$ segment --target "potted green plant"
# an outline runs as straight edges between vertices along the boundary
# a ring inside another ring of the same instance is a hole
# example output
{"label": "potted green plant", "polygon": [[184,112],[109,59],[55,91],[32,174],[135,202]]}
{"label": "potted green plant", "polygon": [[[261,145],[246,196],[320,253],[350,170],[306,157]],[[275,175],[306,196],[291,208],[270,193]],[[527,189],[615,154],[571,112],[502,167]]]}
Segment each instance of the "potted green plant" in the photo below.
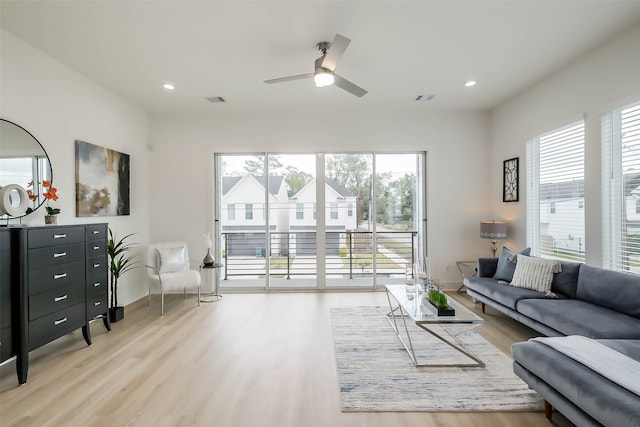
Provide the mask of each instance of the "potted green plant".
{"label": "potted green plant", "polygon": [[111,296],[109,312],[110,322],[116,322],[124,318],[124,307],[118,305],[118,299],[117,295],[118,287],[118,282],[121,276],[135,267],[134,261],[137,254],[131,252],[136,243],[127,242],[128,238],[136,233],[129,234],[117,240],[117,235],[112,232],[111,228],[109,228],[109,239],[107,248],[110,264],[110,288]]}
{"label": "potted green plant", "polygon": [[440,289],[439,282],[434,279],[425,279],[425,291],[426,289],[425,304],[428,309],[438,316],[455,316],[455,310],[448,305],[448,300],[446,294]]}

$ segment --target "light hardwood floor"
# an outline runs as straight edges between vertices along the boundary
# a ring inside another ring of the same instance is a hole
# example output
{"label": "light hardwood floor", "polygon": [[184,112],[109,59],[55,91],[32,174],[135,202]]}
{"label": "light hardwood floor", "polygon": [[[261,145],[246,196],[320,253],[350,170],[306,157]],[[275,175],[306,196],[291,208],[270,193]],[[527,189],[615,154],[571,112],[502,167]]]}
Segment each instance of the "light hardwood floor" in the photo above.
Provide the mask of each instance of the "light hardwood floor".
{"label": "light hardwood floor", "polygon": [[[542,413],[341,413],[340,408],[329,312],[330,306],[387,305],[383,292],[319,293],[227,294],[221,302],[196,305],[195,297],[170,296],[166,298],[165,317],[160,317],[159,297],[155,296],[149,309],[145,298],[127,307],[124,320],[115,324],[111,333],[106,332],[100,320],[91,323],[93,346],[86,346],[79,330],[31,353],[28,383],[18,387],[14,361],[0,367],[0,426],[214,426],[219,427],[386,426],[410,427],[449,426],[549,426]],[[535,332],[488,308],[487,322],[477,330],[504,352],[510,354],[510,343],[534,336]],[[571,425],[559,414],[554,414],[554,425]],[[466,295],[458,294],[457,298],[472,307],[473,303]]]}

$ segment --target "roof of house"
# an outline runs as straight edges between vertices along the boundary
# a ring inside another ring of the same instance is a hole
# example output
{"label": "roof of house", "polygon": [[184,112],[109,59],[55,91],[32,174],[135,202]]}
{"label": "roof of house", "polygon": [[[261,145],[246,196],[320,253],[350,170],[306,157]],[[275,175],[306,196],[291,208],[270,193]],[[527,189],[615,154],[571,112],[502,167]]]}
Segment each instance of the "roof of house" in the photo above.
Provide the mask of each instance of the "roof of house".
{"label": "roof of house", "polygon": [[[325,177],[325,183],[331,188],[340,196],[344,198],[349,197],[356,197],[352,192],[342,186],[331,179]],[[304,189],[311,185],[315,182],[315,178],[310,181],[301,189],[292,196],[291,199],[297,199],[298,194]]]}
{"label": "roof of house", "polygon": [[[247,175],[242,176],[223,176],[222,181],[222,194],[225,195],[241,180]],[[268,176],[268,181],[269,193],[273,195],[277,195],[281,187],[284,180],[284,176],[272,176]],[[264,176],[260,176],[252,175],[259,184],[264,187]]]}

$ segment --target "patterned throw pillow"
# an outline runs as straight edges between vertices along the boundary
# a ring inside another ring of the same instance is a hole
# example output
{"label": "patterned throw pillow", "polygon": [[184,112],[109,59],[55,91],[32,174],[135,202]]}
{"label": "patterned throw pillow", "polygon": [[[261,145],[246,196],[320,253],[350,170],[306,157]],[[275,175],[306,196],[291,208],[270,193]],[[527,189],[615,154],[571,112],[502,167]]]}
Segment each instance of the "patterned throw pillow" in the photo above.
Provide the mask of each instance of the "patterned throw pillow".
{"label": "patterned throw pillow", "polygon": [[516,266],[511,285],[517,287],[532,289],[546,294],[550,292],[553,279],[553,274],[561,271],[561,265],[559,261],[534,257],[525,256],[518,253],[515,257]]}

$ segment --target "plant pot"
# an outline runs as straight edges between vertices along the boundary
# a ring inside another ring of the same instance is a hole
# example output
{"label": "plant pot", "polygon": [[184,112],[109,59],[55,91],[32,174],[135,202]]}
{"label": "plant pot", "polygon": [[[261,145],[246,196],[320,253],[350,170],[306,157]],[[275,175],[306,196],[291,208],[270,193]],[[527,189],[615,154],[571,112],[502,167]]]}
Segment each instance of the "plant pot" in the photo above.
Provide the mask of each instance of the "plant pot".
{"label": "plant pot", "polygon": [[123,319],[124,317],[124,307],[119,306],[117,307],[113,307],[109,308],[109,316],[110,322],[114,323],[119,321]]}
{"label": "plant pot", "polygon": [[423,306],[427,308],[430,311],[437,316],[455,316],[455,309],[449,306],[450,305],[444,306],[437,306],[431,302],[428,298],[423,298]]}
{"label": "plant pot", "polygon": [[45,224],[52,225],[58,224],[57,223],[57,215],[45,215],[44,220],[45,220]]}

